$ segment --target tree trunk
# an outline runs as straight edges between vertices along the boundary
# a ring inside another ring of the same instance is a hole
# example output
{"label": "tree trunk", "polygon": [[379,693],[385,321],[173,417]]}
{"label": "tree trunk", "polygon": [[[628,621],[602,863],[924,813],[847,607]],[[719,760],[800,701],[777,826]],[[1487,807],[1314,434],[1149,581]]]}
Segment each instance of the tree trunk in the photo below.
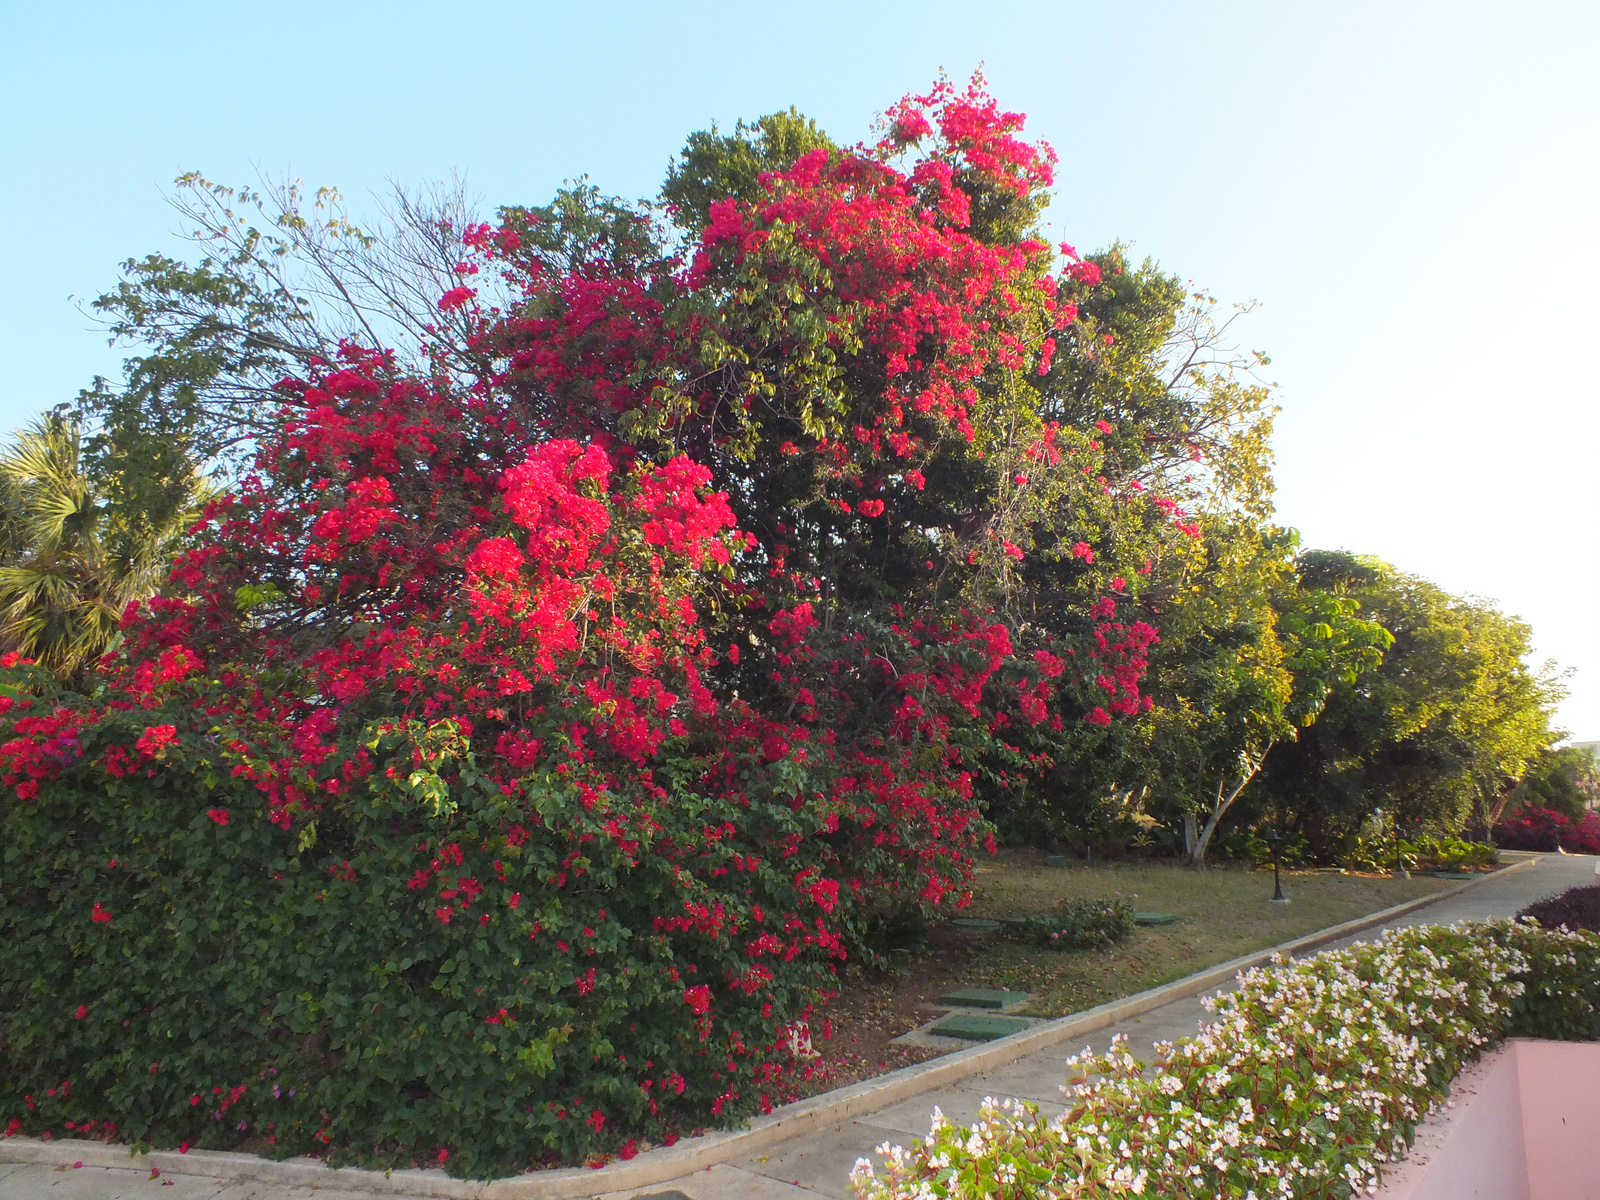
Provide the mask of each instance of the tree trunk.
{"label": "tree trunk", "polygon": [[1502,786],[1486,806],[1483,839],[1486,844],[1493,844],[1493,829],[1502,819],[1516,788],[1516,783],[1507,783]]}
{"label": "tree trunk", "polygon": [[[1241,777],[1231,791],[1227,791],[1227,775],[1221,776],[1212,809],[1203,828],[1189,849],[1190,865],[1202,868],[1209,844],[1222,818],[1259,769],[1265,757],[1265,750],[1260,754],[1251,758],[1241,757],[1240,765],[1243,769]],[[1186,842],[1189,824],[1186,820]]]}

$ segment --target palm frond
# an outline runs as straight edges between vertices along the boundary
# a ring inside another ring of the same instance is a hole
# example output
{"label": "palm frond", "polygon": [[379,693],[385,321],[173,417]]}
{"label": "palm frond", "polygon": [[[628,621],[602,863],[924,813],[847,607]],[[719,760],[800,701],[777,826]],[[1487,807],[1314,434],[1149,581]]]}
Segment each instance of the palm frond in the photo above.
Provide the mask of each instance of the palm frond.
{"label": "palm frond", "polygon": [[118,639],[121,616],[129,603],[148,599],[166,582],[172,554],[215,493],[208,479],[193,469],[171,487],[178,501],[154,517],[149,511],[131,511],[128,501],[105,500],[83,468],[81,429],[73,420],[54,413],[21,430],[0,454],[0,647],[22,653],[66,678],[78,673],[106,651]]}

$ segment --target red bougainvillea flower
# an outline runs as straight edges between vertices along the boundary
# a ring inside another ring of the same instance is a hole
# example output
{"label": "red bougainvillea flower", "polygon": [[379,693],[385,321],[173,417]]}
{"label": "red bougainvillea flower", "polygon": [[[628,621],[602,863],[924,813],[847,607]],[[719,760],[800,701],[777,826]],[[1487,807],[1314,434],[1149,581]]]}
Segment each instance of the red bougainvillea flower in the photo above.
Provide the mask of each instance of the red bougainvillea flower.
{"label": "red bougainvillea flower", "polygon": [[697,985],[684,990],[683,995],[684,1001],[697,1016],[706,1014],[711,1007],[712,997],[709,987],[705,985]]}
{"label": "red bougainvillea flower", "polygon": [[177,737],[176,727],[168,724],[147,727],[142,735],[137,740],[135,745],[142,755],[149,757],[158,753],[162,748],[175,742]]}

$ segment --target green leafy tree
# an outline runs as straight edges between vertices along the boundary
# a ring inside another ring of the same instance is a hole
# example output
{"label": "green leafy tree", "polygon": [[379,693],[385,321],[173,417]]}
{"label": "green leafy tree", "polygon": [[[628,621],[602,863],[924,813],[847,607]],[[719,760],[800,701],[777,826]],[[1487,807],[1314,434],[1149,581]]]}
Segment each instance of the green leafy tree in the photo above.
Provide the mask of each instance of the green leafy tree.
{"label": "green leafy tree", "polygon": [[1543,751],[1529,765],[1523,776],[1507,797],[1503,812],[1513,812],[1526,806],[1538,806],[1559,812],[1573,821],[1581,820],[1593,802],[1595,786],[1595,758],[1586,747],[1567,746]]}
{"label": "green leafy tree", "polygon": [[1360,616],[1358,603],[1296,568],[1294,531],[1256,524],[1209,521],[1202,554],[1168,591],[1165,642],[1152,686],[1162,703],[1152,715],[1152,772],[1165,799],[1181,813],[1185,852],[1193,864],[1202,865],[1213,839],[1276,745],[1295,740],[1317,720],[1335,686],[1352,684],[1379,662],[1390,637],[1380,624]]}
{"label": "green leafy tree", "polygon": [[748,123],[740,120],[731,135],[722,135],[714,124],[710,130],[693,132],[670,168],[660,198],[674,224],[686,232],[697,233],[705,227],[712,203],[732,197],[749,203],[759,200],[763,194],[760,179],[764,173],[789,169],[802,155],[819,148],[834,152],[839,148],[817,124],[792,107],[786,111],[767,115]]}
{"label": "green leafy tree", "polygon": [[1303,556],[1303,570],[1357,603],[1363,617],[1389,629],[1395,640],[1377,669],[1335,688],[1317,722],[1296,742],[1275,747],[1267,767],[1266,785],[1277,805],[1292,817],[1318,854],[1331,854],[1371,810],[1382,809],[1408,829],[1426,826],[1453,833],[1472,826],[1484,833],[1500,819],[1515,783],[1559,736],[1550,723],[1563,689],[1552,670],[1528,668],[1529,627],[1479,600],[1457,597],[1373,558],[1319,552]]}

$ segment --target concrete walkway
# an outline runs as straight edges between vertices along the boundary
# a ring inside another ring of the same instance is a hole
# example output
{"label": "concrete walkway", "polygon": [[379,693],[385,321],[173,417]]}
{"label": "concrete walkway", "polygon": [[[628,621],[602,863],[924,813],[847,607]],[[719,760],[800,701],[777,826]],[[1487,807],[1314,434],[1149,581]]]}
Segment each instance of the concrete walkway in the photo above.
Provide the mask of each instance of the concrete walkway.
{"label": "concrete walkway", "polygon": [[[1065,1059],[1084,1047],[1074,1045],[1020,1058],[1000,1068],[780,1144],[767,1151],[647,1188],[597,1194],[606,1200],[844,1200],[851,1196],[847,1178],[854,1163],[885,1141],[904,1144],[926,1135],[935,1104],[955,1123],[971,1121],[985,1096],[1023,1098],[1036,1102],[1045,1114],[1059,1113]],[[293,1188],[196,1176],[150,1179],[148,1169],[74,1168],[0,1164],[0,1200],[118,1200],[136,1196],[151,1200],[372,1200],[371,1194],[324,1188]],[[1460,920],[1510,916],[1538,898],[1596,882],[1596,858],[1584,856],[1542,856],[1534,866],[1481,884],[1400,918],[1395,925],[1448,923]],[[1125,1034],[1135,1055],[1149,1058],[1154,1042],[1190,1035],[1208,1018],[1198,996],[1175,1001],[1130,1021],[1103,1029],[1087,1041],[1102,1050],[1116,1034]],[[1376,936],[1376,929],[1355,936],[1363,940]]]}

